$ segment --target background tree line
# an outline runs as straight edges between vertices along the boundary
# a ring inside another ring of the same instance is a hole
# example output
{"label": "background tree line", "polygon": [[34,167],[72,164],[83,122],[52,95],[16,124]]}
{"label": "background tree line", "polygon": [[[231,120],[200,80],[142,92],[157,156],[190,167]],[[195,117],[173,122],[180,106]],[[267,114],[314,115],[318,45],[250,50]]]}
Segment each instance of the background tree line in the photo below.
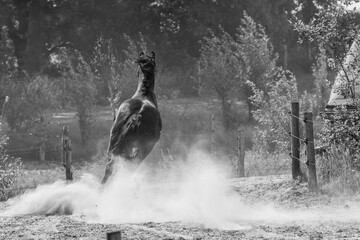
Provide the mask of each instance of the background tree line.
{"label": "background tree line", "polygon": [[[210,30],[216,34],[223,30],[234,37],[245,11],[258,23],[264,26],[266,33],[270,38],[275,50],[279,55],[279,63],[298,74],[311,72],[311,65],[316,54],[316,48],[310,44],[299,48],[297,42],[297,35],[292,29],[288,20],[294,13],[307,23],[317,12],[319,7],[329,7],[337,1],[321,1],[305,0],[295,1],[279,0],[275,1],[267,0],[222,1],[146,0],[108,0],[104,1],[86,0],[1,0],[0,24],[12,42],[14,56],[17,60],[17,68],[20,74],[26,72],[29,77],[44,71],[49,61],[49,56],[59,48],[63,46],[71,47],[78,50],[86,59],[90,59],[96,41],[99,36],[112,40],[116,51],[120,58],[125,58],[123,51],[127,45],[127,40],[124,34],[131,39],[137,39],[139,32],[143,35],[150,48],[156,52],[163,71],[170,71],[180,79],[171,79],[171,86],[185,96],[192,96],[198,94],[194,75],[197,71],[195,62],[200,58],[201,40],[209,34]],[[301,84],[305,90],[308,84],[305,78]]]}
{"label": "background tree line", "polygon": [[[294,30],[289,20],[296,18],[307,24],[323,9],[333,11],[339,7],[338,1],[310,0],[289,1],[285,0],[202,1],[194,0],[109,0],[103,1],[85,0],[0,0],[0,13],[1,37],[0,41],[1,83],[0,99],[10,96],[6,117],[11,128],[17,130],[31,126],[36,116],[51,108],[71,106],[78,112],[80,127],[86,141],[86,128],[91,122],[90,107],[95,104],[110,104],[114,109],[118,102],[130,96],[132,92],[126,90],[135,87],[136,68],[132,62],[139,52],[147,48],[157,52],[158,69],[157,92],[161,97],[195,97],[206,95],[220,99],[223,115],[224,128],[230,128],[231,119],[231,100],[243,100],[248,103],[250,119],[254,110],[251,98],[255,89],[246,82],[254,83],[256,88],[266,92],[269,82],[277,75],[276,66],[281,66],[295,74],[299,91],[310,90],[316,85],[312,72],[312,66],[319,51],[317,43],[307,40],[302,45],[298,44],[298,32]],[[357,13],[352,13],[356,22],[358,18]]]}

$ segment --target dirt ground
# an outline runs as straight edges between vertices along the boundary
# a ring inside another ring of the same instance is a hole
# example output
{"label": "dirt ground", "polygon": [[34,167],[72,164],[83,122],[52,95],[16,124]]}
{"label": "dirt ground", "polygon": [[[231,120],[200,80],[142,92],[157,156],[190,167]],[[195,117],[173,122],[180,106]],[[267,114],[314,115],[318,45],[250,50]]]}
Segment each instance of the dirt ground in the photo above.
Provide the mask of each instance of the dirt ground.
{"label": "dirt ground", "polygon": [[[106,239],[106,232],[121,230],[123,239],[153,239],[168,240],[195,239],[199,240],[232,239],[360,239],[360,217],[358,203],[360,199],[355,197],[351,199],[333,198],[321,193],[312,193],[308,191],[306,183],[295,183],[287,176],[252,177],[241,179],[233,179],[228,182],[248,206],[257,206],[262,203],[271,204],[274,209],[281,208],[282,212],[274,212],[270,217],[266,217],[270,213],[266,212],[255,217],[250,215],[244,216],[236,223],[236,227],[230,227],[230,230],[215,228],[210,228],[199,223],[183,222],[150,222],[131,224],[107,224],[91,223],[80,215],[47,215],[5,216],[1,214],[9,207],[7,202],[0,202],[0,239],[60,239]],[[284,217],[284,212],[289,214]]]}

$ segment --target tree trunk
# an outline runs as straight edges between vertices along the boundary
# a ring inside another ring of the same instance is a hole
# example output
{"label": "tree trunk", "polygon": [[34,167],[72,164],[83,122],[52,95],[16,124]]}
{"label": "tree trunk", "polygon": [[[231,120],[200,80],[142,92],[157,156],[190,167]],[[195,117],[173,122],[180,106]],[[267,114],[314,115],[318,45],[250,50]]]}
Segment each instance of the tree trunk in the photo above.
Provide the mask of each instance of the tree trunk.
{"label": "tree trunk", "polygon": [[90,136],[90,117],[86,109],[80,109],[78,110],[79,124],[80,132],[81,136],[82,144],[85,145],[88,143],[88,140]]}
{"label": "tree trunk", "polygon": [[250,99],[248,96],[247,100],[248,110],[248,120],[249,122],[253,121],[253,113],[252,113],[254,109]]}
{"label": "tree trunk", "polygon": [[[19,74],[23,72],[26,68],[26,50],[28,37],[29,17],[29,8],[28,6],[29,0],[22,1],[13,1],[14,7],[9,4],[7,6],[7,26],[9,30],[9,36],[13,42],[14,46],[14,54],[17,60],[18,66],[17,66]],[[20,81],[25,80],[25,77],[20,77],[16,80]],[[15,27],[14,23],[14,19],[18,22],[17,26]]]}
{"label": "tree trunk", "polygon": [[45,39],[42,32],[43,26],[43,18],[41,9],[46,4],[46,0],[22,0],[20,1],[9,1],[9,3],[4,3],[0,6],[6,8],[6,24],[9,30],[9,36],[14,45],[14,54],[17,60],[18,66],[18,72],[24,75],[19,78],[20,81],[24,81],[28,76],[37,71],[38,71],[44,62],[46,57],[43,55],[44,51],[46,37]]}
{"label": "tree trunk", "polygon": [[222,108],[223,122],[223,126],[225,130],[225,131],[229,130],[230,126],[230,103],[225,99],[227,98],[222,98]]}
{"label": "tree trunk", "polygon": [[29,74],[38,72],[43,64],[44,65],[46,61],[46,56],[42,53],[44,53],[45,42],[46,38],[44,37],[43,30],[43,18],[41,8],[47,3],[43,0],[32,0],[29,8],[28,33],[28,38],[26,50],[26,69]]}
{"label": "tree trunk", "polygon": [[252,103],[250,98],[253,94],[253,90],[252,89],[249,85],[245,85],[244,94],[245,92],[246,99],[247,100],[245,100],[248,106],[248,122],[250,122],[254,120],[253,117],[253,113],[252,113],[254,109],[254,107]]}

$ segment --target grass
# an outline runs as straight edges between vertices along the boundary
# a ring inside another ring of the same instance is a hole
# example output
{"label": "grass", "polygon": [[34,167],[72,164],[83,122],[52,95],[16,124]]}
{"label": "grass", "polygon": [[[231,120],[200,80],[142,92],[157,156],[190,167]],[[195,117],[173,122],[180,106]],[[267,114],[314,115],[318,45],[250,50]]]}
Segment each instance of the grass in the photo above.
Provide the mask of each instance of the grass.
{"label": "grass", "polygon": [[331,195],[342,196],[354,196],[360,193],[360,174],[355,168],[353,162],[354,161],[348,149],[340,144],[330,147],[318,162],[317,171],[318,169],[319,182],[322,190],[326,193]]}
{"label": "grass", "polygon": [[248,150],[245,155],[245,172],[246,176],[263,176],[272,175],[287,174],[291,173],[291,158],[286,154],[269,154],[261,153],[257,151],[253,150]]}

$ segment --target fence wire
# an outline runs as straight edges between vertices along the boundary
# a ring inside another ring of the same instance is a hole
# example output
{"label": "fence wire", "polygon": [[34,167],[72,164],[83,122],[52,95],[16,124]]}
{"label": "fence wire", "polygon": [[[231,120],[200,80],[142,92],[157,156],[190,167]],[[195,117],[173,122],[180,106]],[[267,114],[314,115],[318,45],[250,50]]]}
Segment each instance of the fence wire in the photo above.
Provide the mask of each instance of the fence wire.
{"label": "fence wire", "polygon": [[315,123],[312,121],[304,119],[306,118],[301,118],[295,115],[294,115],[290,112],[289,111],[288,115],[297,119],[300,120],[299,122],[304,125],[303,121],[304,122],[306,122]]}
{"label": "fence wire", "polygon": [[[304,145],[310,144],[314,144],[315,146],[315,142],[314,141],[310,141],[306,138],[304,138],[304,139],[294,135],[290,132],[288,133],[291,138],[294,138],[300,141],[300,144],[306,144]],[[292,158],[290,159],[294,159],[298,161],[302,164],[307,166],[311,165],[312,166],[316,166],[316,164],[315,163],[311,163],[308,161],[303,161],[300,159],[296,157],[290,152],[289,155]],[[313,121],[309,120],[304,119],[306,118],[301,118],[295,115],[294,115],[290,112],[288,113],[291,118],[295,118],[302,121],[300,121],[298,122],[302,124],[303,128],[305,124],[304,123],[308,122],[313,123]],[[301,152],[301,150],[302,149],[298,148],[298,151]]]}

